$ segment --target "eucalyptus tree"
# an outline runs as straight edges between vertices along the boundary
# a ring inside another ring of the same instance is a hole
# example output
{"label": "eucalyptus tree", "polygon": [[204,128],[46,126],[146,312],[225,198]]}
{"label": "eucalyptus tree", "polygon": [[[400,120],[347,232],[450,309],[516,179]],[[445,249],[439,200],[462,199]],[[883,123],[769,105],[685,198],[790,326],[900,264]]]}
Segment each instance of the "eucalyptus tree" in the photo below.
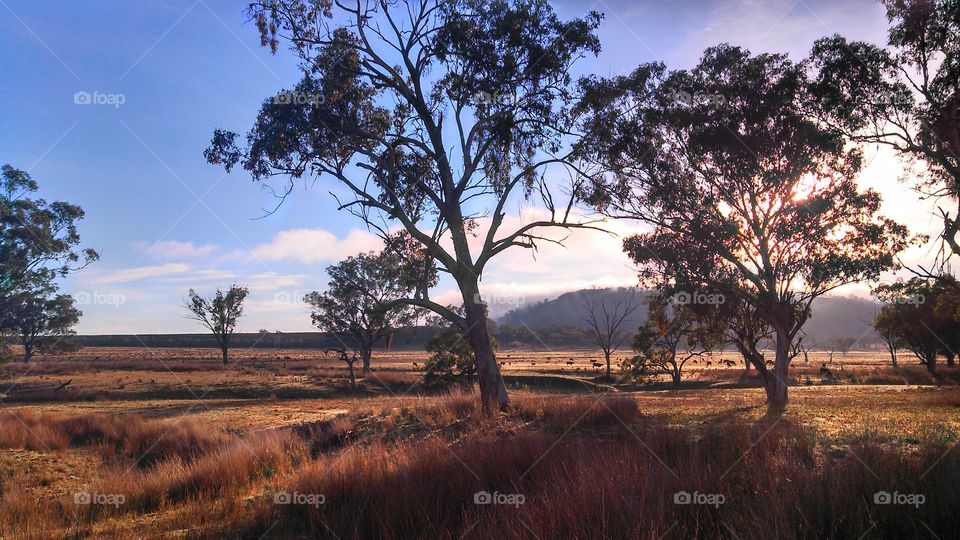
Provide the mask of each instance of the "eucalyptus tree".
{"label": "eucalyptus tree", "polygon": [[[855,143],[880,146],[891,149],[908,162],[923,166],[911,167],[910,175],[923,193],[948,201],[954,209],[939,209],[943,221],[941,263],[949,256],[960,254],[960,102],[960,3],[955,0],[883,0],[890,23],[886,47],[835,35],[818,40],[807,62],[815,79],[818,99],[810,104],[821,120],[841,130]],[[927,274],[939,274],[940,268],[927,269]]]}
{"label": "eucalyptus tree", "polygon": [[222,356],[222,361],[225,366],[228,362],[228,355],[231,339],[239,319],[243,313],[243,303],[250,290],[233,284],[225,293],[218,289],[211,299],[203,298],[192,289],[189,290],[189,297],[184,306],[188,312],[190,318],[199,322],[213,334]]}
{"label": "eucalyptus tree", "polygon": [[856,183],[862,160],[858,150],[846,148],[842,134],[817,122],[805,112],[816,97],[803,67],[775,54],[752,55],[739,47],[722,45],[708,49],[692,70],[668,71],[660,64],[643,65],[629,75],[607,79],[590,78],[582,83],[586,94],[580,108],[590,112],[582,149],[607,167],[607,174],[595,176],[589,200],[610,215],[637,219],[649,225],[649,231],[625,239],[624,248],[646,276],[676,283],[694,298],[720,294],[747,302],[769,324],[775,344],[774,370],[764,372],[768,403],[776,410],[787,404],[790,359],[795,355],[814,299],[845,284],[874,279],[895,265],[895,256],[909,243],[907,229],[879,215],[880,196]]}
{"label": "eucalyptus tree", "polygon": [[382,252],[360,253],[327,268],[330,279],[326,292],[310,292],[304,299],[312,308],[311,320],[318,329],[328,332],[341,339],[342,350],[351,349],[360,359],[365,373],[370,372],[370,361],[374,345],[395,329],[414,324],[424,310],[398,301],[414,294],[417,287],[431,287],[438,281],[436,268],[422,250],[412,251],[408,235],[395,235]]}
{"label": "eucalyptus tree", "polygon": [[0,329],[12,335],[23,348],[23,362],[28,363],[37,351],[50,352],[69,350],[76,344],[73,338],[76,333],[73,329],[82,314],[75,306],[75,300],[69,295],[57,293],[55,286],[45,283],[35,287],[19,290],[11,296],[8,315]]}
{"label": "eucalyptus tree", "polygon": [[61,201],[50,202],[34,196],[40,187],[29,173],[4,164],[0,178],[0,318],[9,307],[10,295],[50,284],[55,278],[64,276],[95,261],[99,256],[93,249],[79,249],[80,238],[76,224],[85,216],[80,206]]}
{"label": "eucalyptus tree", "polygon": [[[289,194],[298,179],[333,180],[340,206],[381,232],[397,225],[407,231],[457,284],[465,311],[463,316],[430,299],[425,288],[404,302],[436,312],[462,329],[476,355],[483,410],[508,406],[508,396],[493,352],[479,280],[491,259],[514,246],[535,250],[540,243],[561,241],[552,231],[594,226],[572,210],[580,176],[570,172],[577,164],[571,151],[572,66],[582,55],[599,53],[600,43],[595,33],[601,18],[595,11],[571,20],[561,20],[546,0],[422,0],[406,2],[379,0],[348,2],[289,0],[252,2],[248,14],[260,30],[261,44],[275,53],[285,44],[300,64],[300,81],[262,104],[255,124],[242,145],[232,131],[216,130],[205,157],[229,170],[238,163],[258,181],[280,176],[288,182],[282,193]],[[525,201],[535,208],[526,220],[507,220],[507,213]]]}
{"label": "eucalyptus tree", "polygon": [[631,373],[642,376],[669,375],[674,386],[680,387],[683,369],[690,360],[712,352],[724,342],[723,328],[715,324],[721,320],[713,316],[703,316],[695,306],[678,303],[662,295],[655,295],[649,301],[649,315],[645,323],[641,325],[634,337],[633,347],[637,355],[625,362],[624,367]]}

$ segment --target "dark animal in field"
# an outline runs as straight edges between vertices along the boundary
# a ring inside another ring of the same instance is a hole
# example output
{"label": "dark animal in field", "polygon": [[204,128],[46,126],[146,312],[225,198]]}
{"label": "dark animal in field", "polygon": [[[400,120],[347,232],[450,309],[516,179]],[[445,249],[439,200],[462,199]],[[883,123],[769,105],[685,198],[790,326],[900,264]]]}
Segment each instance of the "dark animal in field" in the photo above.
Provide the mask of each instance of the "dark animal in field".
{"label": "dark animal in field", "polygon": [[834,378],[832,373],[830,369],[823,363],[820,369],[820,375],[822,380],[831,380]]}
{"label": "dark animal in field", "polygon": [[566,361],[567,366],[568,365],[574,365],[575,363],[576,362],[572,359],[570,359]]}

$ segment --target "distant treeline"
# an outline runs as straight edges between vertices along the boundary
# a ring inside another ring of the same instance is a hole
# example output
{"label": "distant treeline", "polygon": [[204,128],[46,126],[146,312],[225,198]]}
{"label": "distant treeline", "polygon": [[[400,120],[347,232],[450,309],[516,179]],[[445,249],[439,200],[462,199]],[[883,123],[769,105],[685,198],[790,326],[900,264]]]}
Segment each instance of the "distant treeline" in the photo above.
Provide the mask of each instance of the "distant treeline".
{"label": "distant treeline", "polygon": [[[570,325],[552,325],[534,329],[521,325],[506,325],[493,325],[491,329],[501,348],[565,349],[570,348],[588,348],[593,346],[592,338],[587,328]],[[189,334],[89,335],[78,336],[79,343],[84,346],[95,347],[195,348],[213,348],[217,346],[212,334]],[[235,333],[230,346],[240,349],[300,348],[321,349],[337,348],[341,342],[332,334],[317,332],[259,332],[255,333]],[[393,334],[390,349],[409,350],[423,349],[425,345],[438,331],[437,327],[421,326],[400,329]],[[379,348],[383,349],[384,343],[380,342]],[[344,337],[344,342],[349,343],[348,338]]]}
{"label": "distant treeline", "polygon": [[[201,334],[155,334],[123,335],[86,335],[78,336],[79,343],[84,346],[97,347],[136,347],[159,348],[216,348],[217,344],[212,334]],[[300,348],[325,349],[341,347],[341,341],[331,334],[318,332],[258,332],[256,333],[237,333],[232,336],[231,346],[240,349]],[[437,329],[430,327],[412,327],[401,329],[395,332],[391,341],[391,349],[420,349],[435,333]],[[349,343],[348,338],[343,338],[343,343]]]}

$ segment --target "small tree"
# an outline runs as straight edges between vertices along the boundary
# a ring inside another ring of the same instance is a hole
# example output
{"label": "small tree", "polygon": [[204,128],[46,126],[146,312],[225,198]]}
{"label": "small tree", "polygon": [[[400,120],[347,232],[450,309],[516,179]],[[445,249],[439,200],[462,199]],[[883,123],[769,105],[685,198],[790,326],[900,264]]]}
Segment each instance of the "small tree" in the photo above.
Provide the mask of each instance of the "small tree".
{"label": "small tree", "polygon": [[239,319],[243,312],[243,303],[249,292],[248,288],[232,285],[226,293],[218,289],[213,297],[209,300],[198,295],[193,289],[189,289],[189,298],[184,307],[189,311],[189,318],[196,320],[213,333],[222,355],[222,361],[225,366],[228,362],[228,352],[232,335]]}
{"label": "small tree", "polygon": [[327,268],[330,278],[327,291],[322,293],[314,291],[305,296],[304,301],[312,307],[311,320],[316,327],[341,339],[341,348],[353,350],[361,359],[364,373],[370,372],[370,361],[374,345],[394,329],[413,324],[424,310],[400,301],[412,294],[417,287],[432,286],[437,282],[436,265],[420,250],[402,249],[411,246],[406,236],[391,237],[384,251],[359,254]]}
{"label": "small tree", "polygon": [[629,335],[626,325],[627,321],[637,310],[641,305],[635,288],[610,291],[594,290],[581,292],[581,300],[580,304],[586,313],[586,322],[592,333],[595,345],[601,349],[604,355],[606,366],[606,378],[611,378],[611,356],[623,343]]}
{"label": "small tree", "polygon": [[905,345],[895,326],[896,322],[893,310],[881,310],[875,316],[872,326],[884,344],[890,356],[892,367],[898,368],[898,362],[897,351]]}
{"label": "small tree", "polygon": [[952,342],[960,329],[953,314],[937,308],[941,297],[955,290],[956,281],[947,275],[934,279],[915,277],[907,281],[902,281],[877,287],[874,292],[885,305],[881,309],[874,324],[879,325],[884,333],[890,333],[924,365],[930,373],[935,373],[937,357],[953,347]]}
{"label": "small tree", "polygon": [[24,348],[23,362],[27,364],[36,352],[55,352],[75,349],[76,343],[72,338],[76,334],[73,329],[82,314],[75,306],[75,301],[71,296],[63,294],[54,294],[55,290],[51,285],[38,288],[33,288],[13,295],[7,319],[6,328]]}
{"label": "small tree", "polygon": [[356,390],[356,379],[354,366],[358,359],[358,355],[356,351],[352,351],[345,348],[334,348],[332,349],[328,349],[324,352],[328,353],[332,352],[336,354],[339,360],[345,363],[347,367],[350,386],[351,390]]}
{"label": "small tree", "polygon": [[851,349],[857,342],[858,340],[850,336],[839,336],[833,339],[834,350],[841,352],[842,356],[845,358],[847,354]]}
{"label": "small tree", "polygon": [[633,348],[638,354],[623,364],[625,371],[634,376],[669,375],[674,385],[680,387],[683,368],[693,358],[702,356],[724,343],[722,330],[714,325],[711,319],[702,317],[691,307],[671,303],[666,297],[658,296],[651,301],[648,319],[639,329],[634,338]]}

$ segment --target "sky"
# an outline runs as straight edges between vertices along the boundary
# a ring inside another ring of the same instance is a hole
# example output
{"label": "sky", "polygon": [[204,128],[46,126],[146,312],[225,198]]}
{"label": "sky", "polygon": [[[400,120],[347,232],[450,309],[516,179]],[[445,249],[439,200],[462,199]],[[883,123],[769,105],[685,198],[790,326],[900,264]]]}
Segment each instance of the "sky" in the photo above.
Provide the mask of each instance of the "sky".
{"label": "sky", "polygon": [[[63,281],[62,289],[77,298],[84,315],[77,329],[81,334],[199,332],[181,307],[190,287],[205,295],[236,282],[251,289],[239,330],[311,331],[308,309],[300,300],[306,292],[325,289],[325,267],[355,253],[376,249],[380,241],[356,218],[338,210],[327,183],[299,189],[271,214],[277,199],[242,170],[229,174],[205,162],[202,153],[216,127],[245,133],[252,125],[262,100],[299,80],[293,56],[260,48],[256,28],[243,16],[245,1],[199,0],[60,2],[37,0],[0,0],[0,158],[0,162],[28,171],[39,184],[42,198],[78,203],[87,213],[80,227],[83,246],[99,250],[102,259]],[[696,1],[678,0],[558,0],[553,4],[562,17],[579,16],[592,9],[606,15],[599,31],[604,51],[577,64],[577,74],[614,75],[629,72],[642,62],[663,61],[674,70],[693,66],[705,48],[725,41],[758,52],[788,53],[796,61],[806,55],[815,39],[832,34],[884,44],[887,23],[880,5],[871,0]],[[621,239],[639,227],[619,221],[608,226],[610,233],[579,231],[570,235],[564,247],[544,246],[534,258],[528,250],[509,251],[494,259],[485,272],[481,289],[498,312],[585,287],[632,285],[636,274],[620,247]],[[937,230],[933,202],[920,200],[897,180],[904,173],[894,155],[871,150],[860,182],[884,194],[884,213],[924,234]],[[454,302],[458,296],[450,283],[443,281],[431,295],[440,302]],[[516,223],[530,219],[537,211],[528,207],[510,217]],[[906,253],[907,261],[931,256],[928,246]],[[854,286],[844,292],[864,295],[866,286]]]}

